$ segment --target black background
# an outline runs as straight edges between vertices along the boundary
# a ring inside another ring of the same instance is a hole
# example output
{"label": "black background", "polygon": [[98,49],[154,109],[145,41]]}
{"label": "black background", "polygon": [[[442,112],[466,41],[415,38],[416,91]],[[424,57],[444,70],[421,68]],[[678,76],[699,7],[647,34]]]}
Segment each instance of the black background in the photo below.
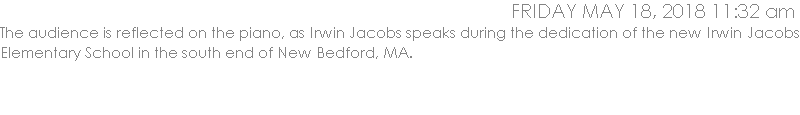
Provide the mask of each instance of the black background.
{"label": "black background", "polygon": [[[149,97],[154,100],[181,100],[187,102],[206,102],[191,100],[218,96],[249,103],[237,105],[257,105],[272,101],[299,105],[295,108],[307,107],[301,102],[320,103],[356,104],[346,99],[354,99],[373,103],[359,103],[355,105],[389,104],[394,105],[428,105],[430,109],[438,106],[420,103],[438,102],[465,106],[482,103],[503,103],[510,106],[518,105],[532,108],[530,101],[566,105],[560,106],[546,104],[537,106],[566,109],[568,101],[576,103],[611,98],[633,99],[638,98],[648,99],[652,96],[662,96],[677,100],[679,96],[665,96],[663,92],[722,95],[727,93],[707,91],[747,90],[744,85],[765,79],[762,83],[780,86],[789,78],[768,75],[786,70],[792,71],[797,39],[523,39],[507,39],[502,42],[492,39],[373,39],[250,39],[241,42],[236,39],[99,39],[0,39],[0,45],[17,49],[78,49],[103,47],[125,49],[129,47],[183,49],[205,49],[210,46],[219,49],[242,49],[252,47],[290,47],[316,50],[315,47],[375,47],[379,51],[383,47],[405,47],[413,59],[89,59],[81,58],[76,62],[71,59],[1,59],[2,74],[20,89],[39,87],[31,91],[62,92],[53,95],[94,93],[115,94],[90,98],[136,97],[128,101]],[[143,1],[69,3],[48,2],[35,4],[18,3],[4,8],[0,25],[14,29],[48,29],[55,27],[78,29],[117,29],[171,27],[206,29],[213,27],[238,30],[250,27],[262,29],[279,29],[287,36],[290,29],[326,28],[335,27],[344,29],[347,34],[350,27],[379,29],[387,27],[400,30],[413,29],[453,29],[458,32],[465,27],[499,29],[519,28],[536,30],[546,27],[554,28],[571,27],[600,27],[606,29],[621,29],[646,26],[663,29],[704,29],[708,27],[796,27],[796,19],[634,19],[511,19],[512,4],[555,4],[555,2],[525,1],[176,1]],[[565,1],[558,4],[626,4],[623,16],[630,16],[633,2],[605,1],[586,2]],[[665,13],[661,8],[662,2],[636,1],[637,4],[649,3],[657,14]],[[791,7],[795,5],[777,2],[759,3],[763,7]],[[714,4],[740,4],[740,2],[706,2],[706,9],[712,9]],[[622,97],[618,95],[630,93],[641,94],[637,96]],[[724,87],[716,89],[701,89],[696,87],[718,87]],[[143,96],[146,94],[179,96]],[[471,99],[498,101],[477,102]],[[764,68],[778,72],[761,72]],[[292,109],[296,106],[280,106]],[[124,92],[138,92],[130,95]],[[678,2],[683,4],[696,2]],[[468,106],[480,108],[485,106]]]}

